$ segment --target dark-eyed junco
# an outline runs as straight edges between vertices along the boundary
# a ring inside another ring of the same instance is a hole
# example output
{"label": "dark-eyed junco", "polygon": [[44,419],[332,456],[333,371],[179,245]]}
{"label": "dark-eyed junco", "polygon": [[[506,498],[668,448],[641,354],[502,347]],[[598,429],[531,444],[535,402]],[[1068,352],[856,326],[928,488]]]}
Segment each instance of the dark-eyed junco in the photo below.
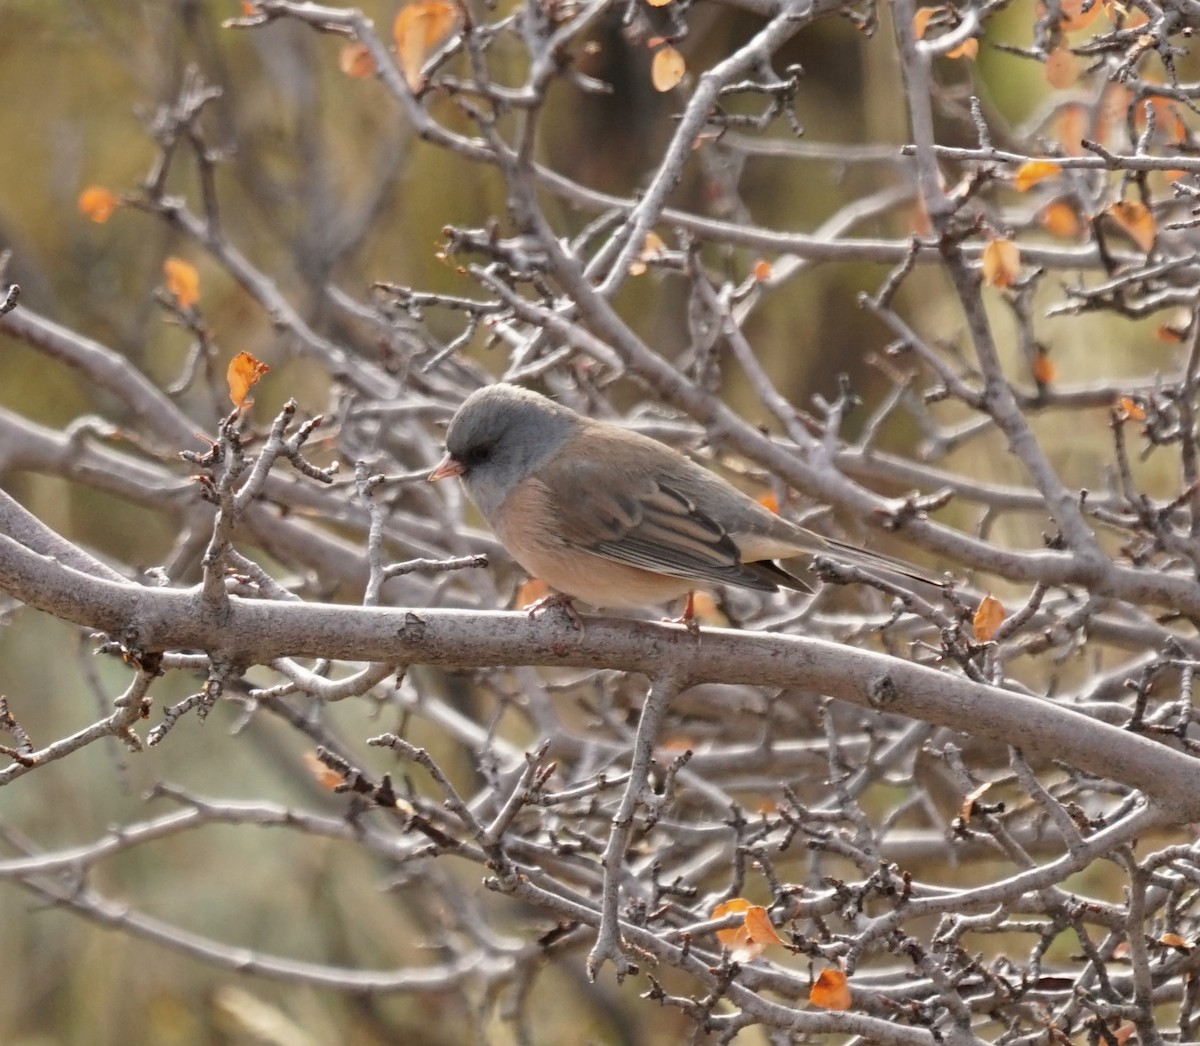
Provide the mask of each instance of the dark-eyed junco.
{"label": "dark-eyed junco", "polygon": [[781,586],[808,592],[809,586],[773,561],[817,553],[938,584],[906,564],[822,536],[789,522],[677,451],[653,439],[610,423],[589,419],[537,393],[508,384],[495,384],[476,391],[463,402],[448,425],[445,457],[427,478],[431,481],[460,475],[469,495],[508,552],[525,569],[559,593],[597,607],[621,608],[659,604],[710,585],[732,585],[771,593]]}

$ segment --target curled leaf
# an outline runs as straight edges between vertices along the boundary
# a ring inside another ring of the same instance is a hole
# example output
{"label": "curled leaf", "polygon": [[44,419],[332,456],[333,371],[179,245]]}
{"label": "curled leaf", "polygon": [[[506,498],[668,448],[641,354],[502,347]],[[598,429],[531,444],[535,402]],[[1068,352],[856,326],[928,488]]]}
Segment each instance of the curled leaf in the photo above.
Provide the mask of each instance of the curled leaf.
{"label": "curled leaf", "polygon": [[739,962],[747,962],[759,957],[765,949],[765,944],[755,942],[751,937],[745,921],[745,914],[753,907],[745,898],[733,898],[714,907],[711,915],[715,918],[736,913],[743,914],[743,921],[737,926],[717,931],[718,940],[729,950],[732,959]]}
{"label": "curled leaf", "polygon": [[1050,357],[1044,352],[1040,352],[1034,358],[1032,364],[1032,372],[1036,383],[1042,387],[1053,383],[1057,375],[1056,369]]}
{"label": "curled leaf", "polygon": [[1042,159],[1036,159],[1024,162],[1017,169],[1014,176],[1014,187],[1020,192],[1025,192],[1034,185],[1061,172],[1061,164],[1053,161]]}
{"label": "curled leaf", "polygon": [[270,370],[269,366],[259,361],[251,353],[243,351],[237,354],[230,363],[227,372],[227,383],[229,388],[231,401],[238,407],[249,406],[254,402],[247,398],[248,391],[255,384]]}
{"label": "curled leaf", "polygon": [[1020,273],[1020,252],[1016,243],[1007,239],[997,238],[991,240],[985,245],[982,256],[982,272],[984,281],[990,286],[1009,287]]}
{"label": "curled leaf", "polygon": [[1156,235],[1156,222],[1148,208],[1139,201],[1122,201],[1113,202],[1105,211],[1119,227],[1121,227],[1142,250],[1148,251],[1152,249]]}
{"label": "curled leaf", "polygon": [[86,188],[80,193],[77,199],[77,206],[80,213],[97,224],[105,223],[119,205],[117,197],[107,188],[93,185]]}
{"label": "curled leaf", "polygon": [[1078,239],[1084,229],[1074,207],[1064,200],[1052,200],[1040,213],[1039,218],[1042,227],[1055,236],[1067,239]]}
{"label": "curled leaf", "polygon": [[912,20],[913,35],[918,39],[923,39],[928,29],[930,22],[938,15],[945,11],[944,6],[920,7],[915,13]]}
{"label": "curled leaf", "polygon": [[780,937],[772,924],[766,908],[762,906],[751,906],[747,909],[744,919],[744,926],[750,941],[755,944],[762,945],[774,944],[785,945],[785,941]]}
{"label": "curled leaf", "polygon": [[815,1005],[825,1009],[836,1010],[848,1010],[852,1004],[852,997],[848,984],[848,978],[844,972],[826,967],[819,975],[810,992],[809,999]]}
{"label": "curled leaf", "polygon": [[972,619],[972,625],[974,637],[978,642],[988,642],[992,640],[996,630],[1004,620],[1006,615],[1002,604],[988,593],[981,601]]}
{"label": "curled leaf", "polygon": [[181,258],[171,256],[164,261],[163,268],[167,290],[173,295],[181,308],[190,308],[199,302],[199,275],[195,266]]}
{"label": "curled leaf", "polygon": [[342,73],[352,78],[368,78],[374,73],[375,69],[374,61],[367,47],[359,42],[348,42],[342,48],[339,54],[339,68]]}
{"label": "curled leaf", "polygon": [[444,0],[418,0],[403,7],[394,21],[393,32],[399,64],[410,90],[416,93],[424,86],[423,67],[425,62],[446,39],[457,24],[457,12],[454,6]]}
{"label": "curled leaf", "polygon": [[660,92],[666,92],[671,90],[680,83],[686,72],[686,63],[681,53],[673,47],[668,45],[656,52],[652,61],[651,74],[652,83],[655,89]]}

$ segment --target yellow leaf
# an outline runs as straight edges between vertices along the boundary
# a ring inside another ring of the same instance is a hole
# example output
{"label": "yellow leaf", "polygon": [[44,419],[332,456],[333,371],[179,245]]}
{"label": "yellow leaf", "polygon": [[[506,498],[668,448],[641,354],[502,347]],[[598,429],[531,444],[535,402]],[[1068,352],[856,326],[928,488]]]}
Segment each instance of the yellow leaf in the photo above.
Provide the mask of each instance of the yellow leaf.
{"label": "yellow leaf", "polygon": [[652,61],[651,74],[652,84],[657,91],[666,92],[671,90],[680,83],[686,72],[686,62],[678,50],[671,46],[667,46],[656,52]]}
{"label": "yellow leaf", "polygon": [[1122,200],[1109,205],[1106,211],[1142,250],[1148,251],[1152,249],[1156,235],[1156,224],[1153,216],[1147,207],[1139,201],[1127,201]]}
{"label": "yellow leaf", "polygon": [[422,70],[425,62],[448,36],[457,24],[457,9],[445,0],[417,0],[401,9],[394,22],[393,34],[400,66],[410,90],[416,93],[425,85]]}
{"label": "yellow leaf", "polygon": [[82,191],[77,200],[78,211],[97,224],[105,223],[119,205],[119,201],[111,191],[101,186],[89,186]]}
{"label": "yellow leaf", "polygon": [[979,47],[979,40],[974,37],[968,37],[963,43],[945,53],[948,59],[966,58],[974,60],[978,55]]}
{"label": "yellow leaf", "polygon": [[990,286],[1003,287],[1010,286],[1020,272],[1020,253],[1017,244],[1008,239],[996,238],[989,241],[982,252],[982,271],[984,282]]}
{"label": "yellow leaf", "polygon": [[1019,166],[1014,175],[1014,187],[1020,192],[1026,192],[1034,185],[1061,172],[1062,168],[1060,164],[1050,160],[1038,159],[1026,161]]}
{"label": "yellow leaf", "polygon": [[182,308],[189,308],[199,302],[199,273],[192,264],[178,257],[172,256],[164,261],[163,268],[167,290],[172,294]]}
{"label": "yellow leaf", "polygon": [[231,400],[236,407],[250,406],[254,401],[247,398],[248,391],[255,384],[270,370],[269,366],[259,361],[250,352],[239,352],[231,362],[227,370],[227,382]]}
{"label": "yellow leaf", "polygon": [[342,48],[339,55],[339,68],[342,73],[353,78],[368,78],[376,71],[374,61],[368,49],[364,44],[357,42],[348,42]]}
{"label": "yellow leaf", "polygon": [[1056,368],[1047,354],[1040,352],[1034,358],[1032,364],[1032,371],[1035,381],[1040,385],[1050,385],[1056,378]]}
{"label": "yellow leaf", "polygon": [[809,999],[815,1005],[825,1009],[836,1010],[848,1010],[852,1004],[852,997],[848,984],[848,980],[844,972],[826,967],[819,975],[810,992]]}
{"label": "yellow leaf", "polygon": [[980,642],[989,642],[993,637],[996,630],[1005,618],[1005,610],[1000,602],[989,594],[984,597],[972,619],[973,633],[976,640]]}

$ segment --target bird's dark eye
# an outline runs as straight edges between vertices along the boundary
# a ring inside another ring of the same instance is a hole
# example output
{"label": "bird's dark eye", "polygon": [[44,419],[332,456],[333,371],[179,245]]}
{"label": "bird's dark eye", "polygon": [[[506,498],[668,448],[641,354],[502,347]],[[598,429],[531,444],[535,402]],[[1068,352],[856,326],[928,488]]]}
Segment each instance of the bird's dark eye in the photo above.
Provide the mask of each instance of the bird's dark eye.
{"label": "bird's dark eye", "polygon": [[469,469],[485,461],[490,457],[492,450],[492,446],[484,444],[472,446],[462,456],[462,464]]}

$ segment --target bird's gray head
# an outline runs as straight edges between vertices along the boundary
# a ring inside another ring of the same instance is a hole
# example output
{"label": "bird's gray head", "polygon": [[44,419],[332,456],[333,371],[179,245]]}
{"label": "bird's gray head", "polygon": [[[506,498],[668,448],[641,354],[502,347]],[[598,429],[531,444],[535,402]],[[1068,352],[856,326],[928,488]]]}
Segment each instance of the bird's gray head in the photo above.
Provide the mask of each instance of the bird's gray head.
{"label": "bird's gray head", "polygon": [[476,391],[463,402],[450,422],[446,439],[447,455],[459,468],[469,495],[486,518],[490,518],[503,502],[510,490],[542,462],[557,452],[565,439],[572,435],[580,420],[578,414],[536,393],[508,384],[495,384]]}

